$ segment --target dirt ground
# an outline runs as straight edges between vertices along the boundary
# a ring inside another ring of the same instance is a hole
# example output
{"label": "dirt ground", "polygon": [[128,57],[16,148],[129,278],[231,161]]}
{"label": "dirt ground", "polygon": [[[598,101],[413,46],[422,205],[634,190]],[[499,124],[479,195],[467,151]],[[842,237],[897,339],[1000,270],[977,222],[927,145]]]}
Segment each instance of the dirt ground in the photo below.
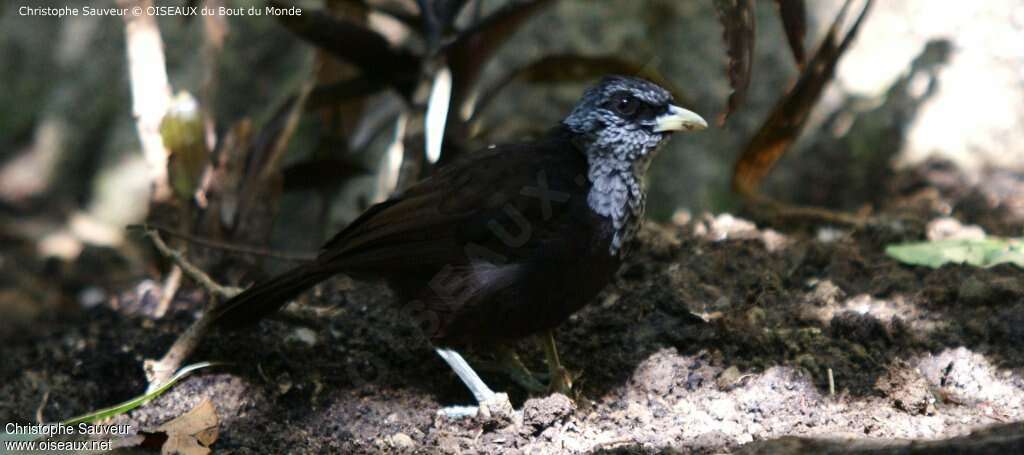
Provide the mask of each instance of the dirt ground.
{"label": "dirt ground", "polygon": [[[968,452],[1020,449],[1024,417],[1024,271],[1011,265],[984,269],[951,265],[935,270],[901,265],[881,252],[890,241],[922,238],[925,224],[906,221],[857,231],[839,228],[795,230],[782,234],[729,215],[678,216],[674,223],[648,225],[631,260],[600,298],[566,322],[557,333],[563,361],[577,376],[574,396],[529,397],[502,374],[483,367],[491,357],[484,351],[466,355],[493,388],[509,392],[516,410],[511,419],[448,420],[434,416],[439,407],[472,402],[468,392],[395,307],[386,288],[339,279],[322,286],[309,304],[334,307],[334,314],[315,329],[271,320],[248,332],[214,335],[192,359],[231,362],[193,375],[150,404],[114,420],[138,428],[151,427],[182,414],[209,397],[221,422],[215,453],[604,453],[837,452],[858,450],[875,453],[910,452],[907,440],[945,440],[912,446],[925,453]],[[5,325],[0,370],[0,422],[55,421],[121,401],[145,390],[142,360],[159,356],[194,317],[205,297],[197,290],[183,292],[166,318],[150,318],[160,291],[138,274],[102,286],[62,285],[77,292],[77,302],[56,303]],[[996,173],[975,185],[936,162],[899,175],[884,213],[914,214],[926,221],[951,213],[965,223],[977,223],[990,234],[1021,235],[1023,178]],[[997,445],[955,445],[974,430],[999,434]],[[542,356],[532,342],[523,342],[520,355],[536,371],[543,371]],[[82,276],[98,273],[84,263],[65,275]],[[5,256],[15,256],[21,247],[7,243]]]}

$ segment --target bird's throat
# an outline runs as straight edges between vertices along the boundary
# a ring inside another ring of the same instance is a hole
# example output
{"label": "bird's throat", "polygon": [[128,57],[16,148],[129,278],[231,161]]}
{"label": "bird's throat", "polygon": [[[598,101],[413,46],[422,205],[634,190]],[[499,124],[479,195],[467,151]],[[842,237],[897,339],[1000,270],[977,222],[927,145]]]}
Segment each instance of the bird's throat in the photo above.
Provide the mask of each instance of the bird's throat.
{"label": "bird's throat", "polygon": [[623,256],[626,252],[625,247],[637,232],[644,217],[645,201],[646,197],[643,178],[647,165],[647,157],[636,160],[621,159],[611,154],[588,154],[588,178],[592,185],[587,198],[589,207],[599,215],[608,218],[613,228],[613,232],[608,251],[612,255]]}

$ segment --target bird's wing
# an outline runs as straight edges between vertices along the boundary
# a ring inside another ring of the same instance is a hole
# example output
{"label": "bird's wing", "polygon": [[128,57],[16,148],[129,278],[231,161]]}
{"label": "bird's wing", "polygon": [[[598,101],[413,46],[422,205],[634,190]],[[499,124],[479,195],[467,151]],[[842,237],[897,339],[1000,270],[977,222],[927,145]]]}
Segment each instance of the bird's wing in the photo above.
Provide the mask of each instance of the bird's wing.
{"label": "bird's wing", "polygon": [[323,263],[333,264],[340,270],[359,271],[388,270],[390,275],[408,267],[429,267],[447,264],[463,264],[476,252],[494,255],[508,261],[529,253],[533,248],[563,230],[569,217],[567,208],[580,206],[585,160],[569,142],[555,138],[534,143],[495,147],[472,154],[459,162],[452,163],[398,197],[372,207],[324,245],[319,259]]}

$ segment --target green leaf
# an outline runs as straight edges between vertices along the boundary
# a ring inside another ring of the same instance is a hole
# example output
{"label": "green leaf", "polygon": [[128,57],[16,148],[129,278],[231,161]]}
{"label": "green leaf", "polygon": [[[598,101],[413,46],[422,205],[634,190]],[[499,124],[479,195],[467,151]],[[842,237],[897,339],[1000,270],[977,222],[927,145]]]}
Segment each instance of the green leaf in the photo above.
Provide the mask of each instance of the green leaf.
{"label": "green leaf", "polygon": [[999,264],[1008,263],[1024,268],[1024,242],[1020,239],[1006,239],[993,237],[979,240],[973,240],[965,239],[895,244],[887,246],[885,251],[887,255],[905,264],[925,266],[933,268],[937,268],[947,264],[964,264],[980,267],[991,267]]}
{"label": "green leaf", "polygon": [[206,146],[203,116],[195,99],[190,93],[183,91],[176,95],[169,110],[162,120],[159,129],[163,143],[168,152],[168,175],[176,196],[182,201],[189,201],[199,185],[204,171],[209,161],[210,152]]}
{"label": "green leaf", "polygon": [[138,407],[161,395],[182,379],[195,371],[212,366],[219,365],[216,363],[206,362],[202,362],[183,367],[165,383],[151,392],[133,398],[129,400],[110,407],[91,412],[68,420],[60,423],[62,425],[76,425],[80,423],[89,423],[122,414]]}

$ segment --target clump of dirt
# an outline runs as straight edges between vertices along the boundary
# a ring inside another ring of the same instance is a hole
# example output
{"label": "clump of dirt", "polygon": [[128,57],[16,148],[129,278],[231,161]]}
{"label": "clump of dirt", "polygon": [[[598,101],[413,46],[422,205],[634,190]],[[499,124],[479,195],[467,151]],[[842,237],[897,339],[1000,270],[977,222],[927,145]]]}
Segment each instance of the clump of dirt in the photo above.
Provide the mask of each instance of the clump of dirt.
{"label": "clump of dirt", "polygon": [[[575,396],[528,396],[501,373],[486,369],[491,352],[467,352],[466,356],[493,388],[510,393],[516,410],[507,420],[484,419],[452,421],[434,414],[439,407],[472,403],[471,396],[392,302],[391,292],[381,286],[336,280],[321,286],[310,304],[337,308],[317,330],[269,320],[248,331],[217,334],[208,339],[193,359],[227,361],[232,364],[197,373],[146,406],[114,420],[140,429],[179,416],[207,397],[214,403],[221,423],[215,451],[233,453],[371,453],[388,452],[495,453],[680,452],[715,453],[741,448],[748,450],[877,447],[876,442],[959,437],[989,425],[1024,420],[1024,271],[1008,265],[984,269],[952,265],[933,270],[902,265],[881,253],[894,234],[836,229],[784,235],[733,216],[700,216],[670,224],[648,226],[618,280],[592,304],[569,319],[557,333],[563,361],[574,374]],[[148,318],[149,292],[139,285],[108,289],[105,304],[42,313],[24,332],[4,338],[4,360],[0,367],[0,421],[32,422],[38,408],[46,421],[62,419],[126,399],[145,390],[141,361],[158,356],[194,318],[203,298],[197,291],[183,293],[165,319]],[[532,371],[545,371],[540,351],[527,339],[518,350]],[[827,442],[783,437],[829,437]],[[973,217],[987,231],[987,215]],[[933,218],[949,215],[925,210]]]}

